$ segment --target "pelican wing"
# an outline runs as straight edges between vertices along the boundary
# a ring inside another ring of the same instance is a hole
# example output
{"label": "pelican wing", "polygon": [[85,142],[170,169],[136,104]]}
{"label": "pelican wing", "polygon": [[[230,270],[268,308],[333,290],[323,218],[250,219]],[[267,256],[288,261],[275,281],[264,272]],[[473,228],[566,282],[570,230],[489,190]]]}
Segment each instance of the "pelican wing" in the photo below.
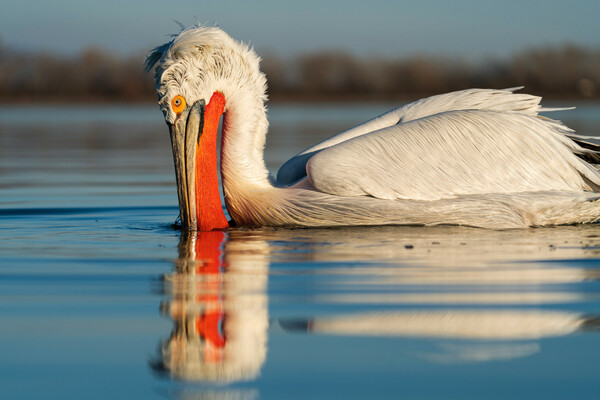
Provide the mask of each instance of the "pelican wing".
{"label": "pelican wing", "polygon": [[387,112],[362,124],[337,134],[303,151],[286,162],[278,172],[277,179],[279,183],[288,184],[295,182],[306,175],[306,164],[309,159],[321,150],[338,144],[356,137],[398,124],[444,112],[456,110],[465,110],[469,109],[478,110],[514,111],[531,115],[535,115],[542,111],[550,111],[554,109],[545,109],[540,106],[540,97],[524,94],[518,94],[512,93],[522,87],[501,90],[485,89],[470,89],[438,95],[416,101]]}
{"label": "pelican wing", "polygon": [[522,112],[479,110],[462,110],[445,112],[395,125],[350,139],[322,150],[310,158],[306,166],[309,181],[319,191],[340,196],[359,196],[368,195],[383,199],[405,199],[434,200],[469,194],[494,193],[509,193],[556,190],[567,191],[600,190],[600,174],[580,157],[596,157],[596,151],[582,147],[566,136],[572,132],[559,122]]}
{"label": "pelican wing", "polygon": [[403,108],[399,108],[388,112],[350,129],[337,134],[307,149],[288,160],[279,170],[277,174],[277,181],[282,184],[290,184],[306,176],[306,164],[309,159],[321,150],[353,138],[359,136],[396,124],[400,121],[401,117],[400,112]]}

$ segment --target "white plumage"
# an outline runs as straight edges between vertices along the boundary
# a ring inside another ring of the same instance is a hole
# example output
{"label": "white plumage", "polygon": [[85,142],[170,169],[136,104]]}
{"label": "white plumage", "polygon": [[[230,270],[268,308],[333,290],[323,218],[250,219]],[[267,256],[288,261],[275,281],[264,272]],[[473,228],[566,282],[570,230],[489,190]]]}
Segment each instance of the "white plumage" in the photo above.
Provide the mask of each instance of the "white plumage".
{"label": "white plumage", "polygon": [[226,101],[223,129],[221,175],[228,212],[236,225],[321,226],[399,224],[455,224],[494,228],[510,228],[545,225],[592,222],[600,219],[600,195],[596,192],[600,187],[600,174],[586,160],[598,162],[597,147],[584,142],[562,123],[537,115],[542,110],[539,97],[513,93],[514,89],[500,90],[471,89],[427,98],[393,110],[310,148],[290,160],[280,169],[277,180],[270,177],[263,160],[263,150],[268,126],[264,104],[266,81],[259,69],[259,59],[248,47],[232,39],[218,28],[195,27],[182,31],[173,41],[154,50],[147,59],[147,68],[156,66],[155,79],[161,107],[169,124],[178,117],[169,107],[171,99],[179,94],[185,96],[189,104],[202,99],[208,100],[214,92],[222,92]]}
{"label": "white plumage", "polygon": [[573,154],[575,144],[565,137],[559,124],[520,113],[483,110],[462,110],[441,113],[386,128],[351,139],[323,150],[310,159],[306,168],[310,182],[320,191],[341,196],[369,195],[383,199],[435,200],[464,195],[494,193],[510,193],[549,190],[591,190],[584,180],[586,176],[593,184],[600,185],[600,178],[587,164]]}

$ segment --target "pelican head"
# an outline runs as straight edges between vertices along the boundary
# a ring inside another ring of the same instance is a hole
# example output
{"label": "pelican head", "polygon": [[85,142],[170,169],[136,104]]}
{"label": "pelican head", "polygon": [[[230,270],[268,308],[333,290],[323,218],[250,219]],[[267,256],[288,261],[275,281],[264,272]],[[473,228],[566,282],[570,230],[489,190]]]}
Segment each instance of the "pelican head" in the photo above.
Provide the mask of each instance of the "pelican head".
{"label": "pelican head", "polygon": [[222,207],[219,194],[217,158],[217,134],[220,118],[231,109],[230,104],[235,103],[243,108],[244,103],[253,102],[252,98],[243,94],[249,92],[248,86],[254,86],[250,92],[265,93],[266,81],[258,66],[260,60],[249,47],[234,40],[219,28],[195,26],[183,30],[169,42],[152,50],[145,60],[146,71],[154,68],[155,87],[158,95],[158,102],[170,131],[177,183],[181,225],[183,229],[204,231],[215,229],[224,229],[229,226]]}

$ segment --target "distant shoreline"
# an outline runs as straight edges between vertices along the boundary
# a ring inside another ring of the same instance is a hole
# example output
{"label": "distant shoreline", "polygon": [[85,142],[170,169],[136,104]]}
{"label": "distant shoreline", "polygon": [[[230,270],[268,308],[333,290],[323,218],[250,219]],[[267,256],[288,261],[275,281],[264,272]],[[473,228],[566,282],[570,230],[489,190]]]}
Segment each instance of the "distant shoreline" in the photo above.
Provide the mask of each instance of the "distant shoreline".
{"label": "distant shoreline", "polygon": [[[323,51],[284,59],[270,53],[262,58],[261,67],[267,78],[269,95],[273,103],[407,102],[429,96],[469,88],[486,88],[499,89],[524,86],[521,92],[540,96],[547,100],[572,101],[600,100],[600,49],[590,49],[568,44],[563,46],[528,49],[505,60],[484,60],[477,62],[428,56],[416,56],[404,58],[357,56],[339,51]],[[153,74],[143,70],[143,55],[122,57],[97,49],[89,49],[74,57],[37,53],[23,53],[0,48],[0,104],[57,103],[84,103],[88,104],[111,103],[148,103],[156,101]]]}

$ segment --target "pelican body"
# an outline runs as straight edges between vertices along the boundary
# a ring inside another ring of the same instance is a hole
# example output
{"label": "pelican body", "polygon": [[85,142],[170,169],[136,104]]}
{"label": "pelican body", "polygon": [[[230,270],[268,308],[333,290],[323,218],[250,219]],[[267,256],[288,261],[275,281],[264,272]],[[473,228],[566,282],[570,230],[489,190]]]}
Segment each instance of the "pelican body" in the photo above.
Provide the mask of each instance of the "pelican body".
{"label": "pelican body", "polygon": [[553,110],[541,108],[539,97],[515,93],[516,88],[503,90],[471,89],[429,97],[393,110],[330,138],[298,154],[283,165],[274,179],[265,166],[263,153],[268,126],[265,104],[266,78],[259,68],[259,59],[250,47],[233,39],[219,28],[197,26],[183,30],[171,41],[151,51],[146,60],[147,71],[153,68],[159,104],[171,133],[182,228],[190,230],[209,231],[228,227],[219,196],[217,152],[217,134],[219,119],[223,116],[220,168],[225,204],[234,226],[334,226],[407,224],[428,225],[451,224],[501,229],[594,222],[600,218],[600,175],[591,163],[600,163],[599,148],[558,121],[539,116],[539,112]]}

